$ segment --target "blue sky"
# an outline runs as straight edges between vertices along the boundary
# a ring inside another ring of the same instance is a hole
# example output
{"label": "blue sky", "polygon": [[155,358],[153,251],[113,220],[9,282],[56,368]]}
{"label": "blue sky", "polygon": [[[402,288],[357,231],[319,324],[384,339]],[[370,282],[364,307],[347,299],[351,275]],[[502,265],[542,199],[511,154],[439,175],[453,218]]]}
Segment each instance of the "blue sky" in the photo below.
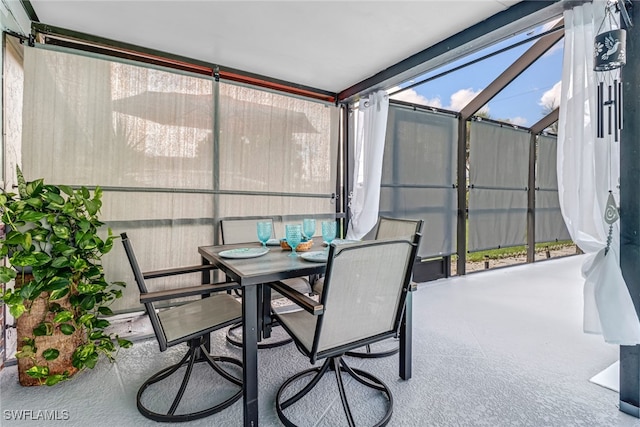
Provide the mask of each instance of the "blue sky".
{"label": "blue sky", "polygon": [[[492,119],[509,121],[515,124],[530,127],[544,116],[543,104],[551,103],[554,99],[559,102],[559,83],[561,79],[563,39],[558,43],[488,103],[488,114]],[[405,91],[392,98],[458,111],[470,100],[483,89],[534,43],[533,41],[474,64]],[[517,36],[415,79],[414,81],[420,81],[497,50],[550,28],[550,23],[526,34]],[[401,87],[413,84],[408,82]]]}

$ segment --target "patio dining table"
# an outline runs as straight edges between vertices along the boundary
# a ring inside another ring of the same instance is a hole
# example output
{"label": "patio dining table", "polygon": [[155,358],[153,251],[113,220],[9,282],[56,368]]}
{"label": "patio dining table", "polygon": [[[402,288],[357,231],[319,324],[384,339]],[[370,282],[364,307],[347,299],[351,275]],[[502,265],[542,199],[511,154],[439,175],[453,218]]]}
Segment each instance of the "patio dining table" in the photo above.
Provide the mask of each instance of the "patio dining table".
{"label": "patio dining table", "polygon": [[[269,338],[271,329],[270,310],[270,290],[269,283],[286,279],[308,276],[325,273],[326,263],[307,261],[299,257],[287,256],[292,252],[283,250],[279,247],[272,247],[266,255],[250,258],[224,258],[219,252],[241,248],[259,248],[261,243],[256,243],[210,246],[200,246],[198,250],[204,264],[213,264],[223,272],[229,280],[238,282],[242,289],[242,320],[243,346],[242,350],[243,368],[243,410],[244,426],[258,427],[258,342],[263,338]],[[411,293],[408,293],[407,301],[400,334],[399,376],[404,380],[411,378]],[[313,251],[324,250],[321,238],[314,238]]]}

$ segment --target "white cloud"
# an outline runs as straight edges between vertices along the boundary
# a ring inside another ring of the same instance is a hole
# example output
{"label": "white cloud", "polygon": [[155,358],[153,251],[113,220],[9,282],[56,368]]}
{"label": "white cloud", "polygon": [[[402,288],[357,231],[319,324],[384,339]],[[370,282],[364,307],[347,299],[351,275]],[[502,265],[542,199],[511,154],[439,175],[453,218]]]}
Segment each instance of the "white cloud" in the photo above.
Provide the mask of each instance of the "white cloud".
{"label": "white cloud", "polygon": [[542,95],[538,104],[546,108],[550,107],[555,108],[559,106],[561,94],[561,81],[558,81],[552,88],[548,90]]}
{"label": "white cloud", "polygon": [[[438,97],[431,99],[419,94],[413,89],[408,89],[391,96],[391,98],[397,100],[411,103],[415,104],[428,106],[432,107],[441,108],[442,104],[440,98]],[[388,93],[392,93],[402,89],[398,86],[396,86],[387,90]]]}
{"label": "white cloud", "polygon": [[507,122],[517,126],[523,126],[527,125],[527,121],[528,122],[526,118],[518,116],[514,117],[505,119]]}
{"label": "white cloud", "polygon": [[[451,95],[450,105],[446,108],[455,111],[460,111],[473,99],[483,90],[474,91],[470,88],[466,89],[461,89]],[[485,114],[489,114],[489,108],[486,104],[478,111]]]}

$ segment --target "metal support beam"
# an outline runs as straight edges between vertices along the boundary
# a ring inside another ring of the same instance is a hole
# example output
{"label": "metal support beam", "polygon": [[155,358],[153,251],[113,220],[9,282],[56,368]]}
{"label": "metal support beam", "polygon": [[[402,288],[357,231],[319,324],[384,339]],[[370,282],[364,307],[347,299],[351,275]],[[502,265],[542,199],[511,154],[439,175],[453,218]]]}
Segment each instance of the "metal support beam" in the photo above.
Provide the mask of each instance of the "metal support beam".
{"label": "metal support beam", "polygon": [[[629,12],[634,26],[627,29],[627,63],[622,70],[623,92],[623,117],[624,125],[621,132],[620,157],[620,263],[623,276],[638,314],[640,314],[640,256],[640,195],[638,191],[640,184],[640,116],[640,56],[640,4],[636,4]],[[620,410],[636,417],[640,417],[640,346],[620,346]]]}
{"label": "metal support beam", "polygon": [[457,229],[457,275],[466,275],[466,256],[467,246],[466,242],[467,216],[467,205],[466,201],[467,187],[466,159],[467,153],[467,133],[466,129],[467,121],[458,117],[458,139],[457,162],[457,204],[458,208]]}
{"label": "metal support beam", "polygon": [[[540,39],[494,80],[480,93],[463,108],[460,113],[463,119],[468,119],[479,110],[509,84],[561,39],[564,35],[564,32],[554,32]],[[564,25],[564,20],[562,19],[552,28],[556,28]]]}
{"label": "metal support beam", "polygon": [[529,155],[528,174],[527,197],[527,263],[533,263],[535,259],[535,180],[536,149],[537,135],[533,131],[530,135],[530,146]]}
{"label": "metal support beam", "polygon": [[531,135],[529,155],[528,188],[527,223],[527,262],[531,263],[535,262],[535,223],[536,217],[535,213],[536,203],[535,194],[536,190],[535,185],[535,173],[537,136],[554,123],[558,121],[559,117],[559,107],[556,107],[553,111],[544,117],[530,128]]}
{"label": "metal support beam", "polygon": [[559,120],[559,107],[556,107],[555,109],[536,123],[530,127],[530,132],[536,135],[541,133],[551,125]]}

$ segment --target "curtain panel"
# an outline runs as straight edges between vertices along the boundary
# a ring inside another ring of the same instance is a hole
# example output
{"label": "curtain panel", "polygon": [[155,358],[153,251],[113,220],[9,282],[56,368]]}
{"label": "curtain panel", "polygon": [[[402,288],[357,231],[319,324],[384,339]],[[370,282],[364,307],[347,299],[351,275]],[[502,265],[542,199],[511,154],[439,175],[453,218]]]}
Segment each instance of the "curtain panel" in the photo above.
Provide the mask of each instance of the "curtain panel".
{"label": "curtain panel", "polygon": [[359,240],[372,230],[377,221],[380,196],[380,188],[389,102],[388,94],[383,91],[378,91],[360,100],[355,120],[355,157],[352,180],[353,188],[349,203],[351,215],[347,231],[347,239]]}
{"label": "curtain panel", "polygon": [[469,197],[469,222],[468,251],[474,251],[526,244],[526,229],[528,166],[530,136],[529,132],[487,122],[475,121],[470,123]]}
{"label": "curtain panel", "polygon": [[604,218],[609,193],[618,201],[619,193],[617,186],[619,175],[619,145],[610,134],[602,138],[596,138],[596,81],[593,63],[594,32],[602,21],[606,2],[597,0],[565,11],[565,42],[559,124],[557,163],[559,198],[563,216],[573,240],[588,256],[581,270],[585,279],[584,292],[584,311],[583,330],[588,333],[601,334],[607,343],[623,345],[640,344],[640,323],[619,266],[619,220],[612,227],[610,250],[606,250],[609,227]]}
{"label": "curtain panel", "polygon": [[[216,243],[218,219],[225,216],[319,214],[334,215],[336,207],[331,195],[336,189],[338,138],[338,110],[336,106],[245,86],[216,82],[211,78],[72,53],[58,49],[25,47],[22,164],[27,180],[44,178],[47,183],[104,187],[101,217],[116,233],[127,231],[140,255],[140,265],[146,270],[200,263],[197,246]],[[132,276],[121,247],[117,244],[104,260],[108,281],[122,280],[129,284],[124,296],[113,308],[117,311],[132,311],[140,308]],[[159,287],[168,289],[176,284],[177,278],[167,278]]]}
{"label": "curtain panel", "polygon": [[417,255],[424,258],[450,255],[455,252],[457,203],[456,176],[456,160],[457,120],[454,115],[414,109],[390,103],[382,172],[379,210],[381,215],[396,218],[423,219],[425,223],[423,227],[423,236]]}
{"label": "curtain panel", "polygon": [[560,207],[558,195],[557,164],[557,136],[538,135],[537,140],[536,173],[535,174],[536,181],[535,189],[536,193],[535,210],[536,219],[535,224],[535,237],[536,243],[570,240],[571,236],[565,224]]}

